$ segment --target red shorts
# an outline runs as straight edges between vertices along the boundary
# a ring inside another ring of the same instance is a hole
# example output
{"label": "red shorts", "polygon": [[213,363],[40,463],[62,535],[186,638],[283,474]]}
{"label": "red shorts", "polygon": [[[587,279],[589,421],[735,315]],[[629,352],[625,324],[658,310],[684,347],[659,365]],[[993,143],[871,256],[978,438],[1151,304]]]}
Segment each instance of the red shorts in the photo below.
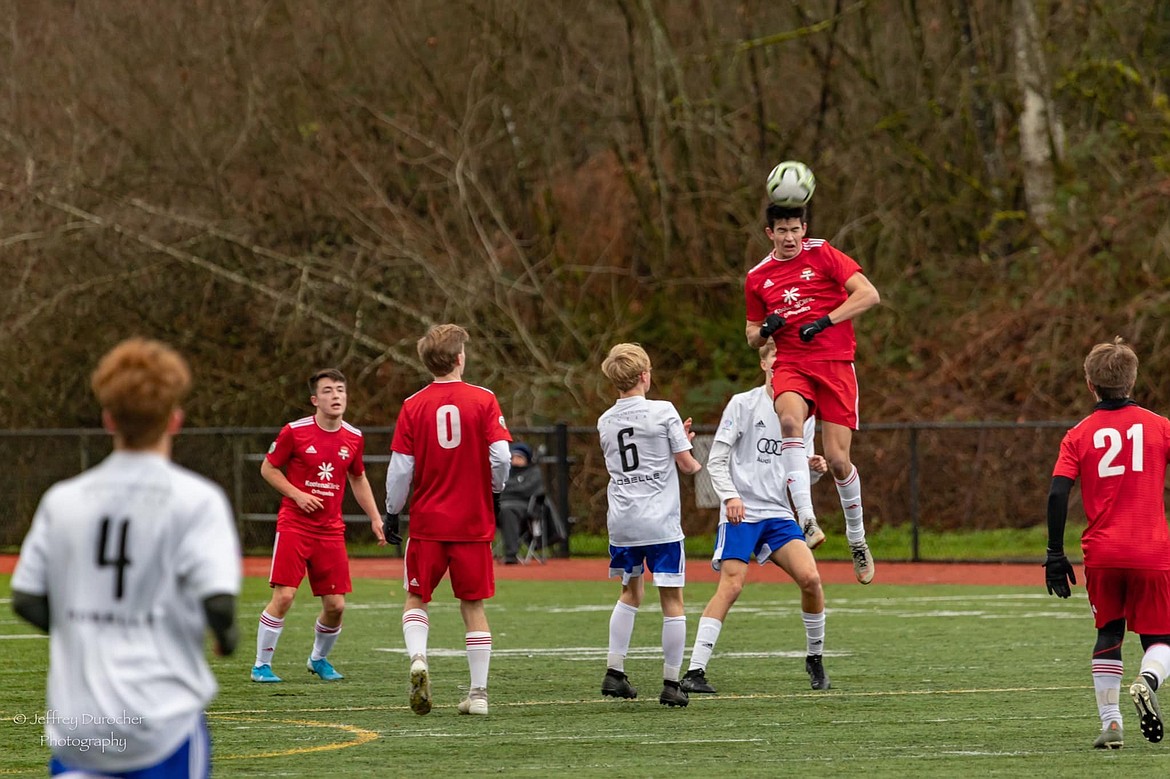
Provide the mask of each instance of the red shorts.
{"label": "red shorts", "polygon": [[1140,635],[1170,635],[1170,571],[1138,569],[1098,568],[1085,568],[1085,574],[1088,597],[1098,630],[1114,620],[1125,618],[1129,630]]}
{"label": "red shorts", "polygon": [[777,396],[784,392],[794,392],[800,395],[809,403],[810,409],[821,421],[838,424],[856,431],[859,421],[859,398],[856,374],[853,362],[840,360],[806,361],[799,364],[777,361],[774,366],[772,378],[772,388]]}
{"label": "red shorts", "polygon": [[313,595],[318,596],[349,593],[353,590],[344,538],[323,538],[287,530],[276,532],[269,580],[270,586],[299,587],[307,571]]}
{"label": "red shorts", "polygon": [[459,542],[446,542],[409,538],[407,542],[404,555],[404,586],[408,592],[421,597],[424,603],[430,602],[432,595],[445,573],[449,571],[453,594],[460,600],[481,600],[491,598],[494,594],[494,569],[492,556],[491,541]]}

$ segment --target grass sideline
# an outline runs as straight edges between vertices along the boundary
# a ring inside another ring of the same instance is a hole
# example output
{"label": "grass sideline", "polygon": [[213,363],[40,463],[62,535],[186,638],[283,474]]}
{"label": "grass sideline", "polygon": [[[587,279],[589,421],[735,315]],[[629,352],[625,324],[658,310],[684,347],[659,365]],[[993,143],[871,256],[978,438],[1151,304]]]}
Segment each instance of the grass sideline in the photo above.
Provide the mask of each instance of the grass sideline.
{"label": "grass sideline", "polygon": [[[919,537],[919,555],[922,561],[1043,562],[1047,542],[1047,527],[1040,525],[1032,528],[970,531],[922,532]],[[912,559],[912,540],[909,526],[867,528],[867,541],[876,560],[907,561]],[[842,523],[836,523],[831,520],[824,525],[828,538],[815,554],[819,560],[849,560],[850,554]],[[604,535],[579,533],[571,536],[570,551],[573,557],[606,557],[608,553],[608,538]],[[687,557],[693,559],[709,559],[714,549],[715,535],[710,533],[687,537],[685,542]],[[372,543],[350,541],[349,546],[350,554],[356,557],[380,557],[386,555],[386,550]],[[1068,551],[1073,562],[1080,562],[1079,537],[1084,528],[1070,525],[1066,533]],[[271,554],[271,547],[248,549],[249,554],[264,556]]]}
{"label": "grass sideline", "polygon": [[[1094,632],[1083,593],[1064,602],[1027,588],[870,585],[829,585],[826,665],[834,689],[814,694],[803,671],[804,644],[796,588],[790,584],[749,584],[725,627],[708,675],[722,694],[695,698],[686,710],[669,710],[656,704],[661,668],[659,611],[650,596],[640,611],[627,670],[640,692],[637,701],[619,702],[600,698],[609,613],[617,594],[616,582],[501,582],[489,607],[494,639],[489,717],[460,717],[454,708],[468,682],[459,609],[445,584],[432,607],[431,655],[436,710],[422,718],[406,708],[407,672],[400,627],[401,593],[398,582],[357,580],[333,661],[348,679],[324,684],[304,671],[317,604],[304,591],[290,613],[274,666],[287,682],[263,688],[248,681],[256,616],[268,599],[265,582],[249,578],[241,602],[242,645],[236,657],[212,660],[222,690],[210,710],[216,777],[319,777],[496,775],[507,776],[712,776],[734,770],[745,775],[996,776],[1061,777],[1104,774],[1165,775],[1170,768],[1170,747],[1143,741],[1131,706],[1124,700],[1127,746],[1118,753],[1091,750],[1098,726],[1088,665]],[[0,612],[0,642],[7,654],[0,677],[5,693],[0,708],[0,776],[44,776],[48,750],[40,744],[41,728],[26,721],[42,710],[48,646],[6,609]],[[688,657],[701,609],[714,585],[688,586]],[[1125,647],[1126,680],[1137,670],[1140,646],[1131,636]]]}

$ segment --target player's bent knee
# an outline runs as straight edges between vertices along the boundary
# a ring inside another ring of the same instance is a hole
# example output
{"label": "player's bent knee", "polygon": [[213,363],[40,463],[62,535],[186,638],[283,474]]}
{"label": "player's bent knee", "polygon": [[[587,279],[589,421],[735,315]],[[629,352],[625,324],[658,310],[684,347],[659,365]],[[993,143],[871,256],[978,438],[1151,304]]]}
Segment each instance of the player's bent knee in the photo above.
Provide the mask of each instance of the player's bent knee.
{"label": "player's bent knee", "polygon": [[810,594],[819,594],[822,590],[822,581],[818,571],[814,570],[810,572],[798,573],[794,579],[801,591]]}
{"label": "player's bent knee", "polygon": [[1125,632],[1125,619],[1120,619],[1108,623],[1099,629],[1093,655],[1097,659],[1121,659],[1122,648]]}

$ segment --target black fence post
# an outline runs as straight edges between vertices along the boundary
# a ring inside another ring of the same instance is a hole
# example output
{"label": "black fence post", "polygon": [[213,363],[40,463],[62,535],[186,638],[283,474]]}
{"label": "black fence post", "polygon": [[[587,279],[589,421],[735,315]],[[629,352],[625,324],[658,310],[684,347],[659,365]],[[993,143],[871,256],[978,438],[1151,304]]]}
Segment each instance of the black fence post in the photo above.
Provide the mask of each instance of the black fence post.
{"label": "black fence post", "polygon": [[918,440],[918,428],[912,425],[909,430],[910,466],[909,480],[911,531],[911,562],[921,562],[919,542],[920,519],[919,514],[919,463]]}
{"label": "black fence post", "polygon": [[559,545],[558,556],[565,557],[570,557],[570,546],[569,537],[571,533],[571,527],[569,505],[569,456],[568,425],[564,422],[559,422],[555,424],[554,435],[554,448],[556,479],[556,505],[564,524],[564,538]]}

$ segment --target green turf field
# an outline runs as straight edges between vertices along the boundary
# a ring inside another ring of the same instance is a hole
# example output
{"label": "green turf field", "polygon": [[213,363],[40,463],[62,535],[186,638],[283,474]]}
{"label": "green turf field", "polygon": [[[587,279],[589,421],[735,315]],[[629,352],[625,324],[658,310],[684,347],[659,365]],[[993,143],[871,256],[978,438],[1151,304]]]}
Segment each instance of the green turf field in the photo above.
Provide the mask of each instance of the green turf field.
{"label": "green turf field", "polygon": [[[669,710],[657,704],[661,667],[659,610],[647,604],[640,613],[627,670],[641,697],[628,703],[601,699],[608,619],[617,591],[616,583],[502,582],[489,610],[494,636],[489,717],[458,716],[455,709],[468,680],[459,612],[446,587],[432,608],[431,662],[436,708],[423,718],[406,708],[407,671],[400,626],[400,587],[394,582],[358,580],[333,660],[347,680],[322,684],[304,670],[317,605],[303,592],[287,621],[273,667],[287,682],[263,687],[247,681],[254,650],[255,619],[266,601],[265,583],[249,579],[241,606],[244,640],[236,658],[213,661],[222,689],[210,712],[216,777],[556,776],[561,775],[655,777],[742,775],[886,777],[993,776],[1068,777],[1104,774],[1158,776],[1170,775],[1170,743],[1153,745],[1142,740],[1128,696],[1122,695],[1128,741],[1119,753],[1090,750],[1098,725],[1088,665],[1094,633],[1082,589],[1067,603],[1048,597],[1041,588],[829,586],[826,666],[834,689],[813,694],[803,670],[804,640],[794,585],[749,585],[726,625],[707,675],[722,693],[714,697],[693,696],[689,708]],[[22,721],[42,710],[47,644],[16,621],[5,599],[1,613],[0,776],[44,776],[47,757],[39,727]],[[712,584],[688,586],[688,647]],[[1132,635],[1126,647],[1127,681],[1137,670],[1140,646]]]}

